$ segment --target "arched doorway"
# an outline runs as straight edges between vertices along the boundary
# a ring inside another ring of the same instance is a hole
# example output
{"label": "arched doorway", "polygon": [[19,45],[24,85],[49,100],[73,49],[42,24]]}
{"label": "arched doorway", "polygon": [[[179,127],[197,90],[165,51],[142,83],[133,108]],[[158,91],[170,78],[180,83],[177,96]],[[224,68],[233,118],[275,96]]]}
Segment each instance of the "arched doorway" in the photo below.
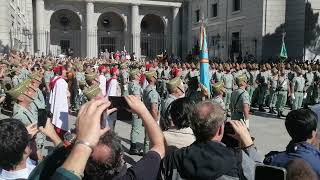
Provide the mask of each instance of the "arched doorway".
{"label": "arched doorway", "polygon": [[152,14],[148,14],[146,15],[145,15],[141,22],[141,55],[143,56],[150,57],[154,57],[162,52],[166,49],[166,38],[164,33],[165,25],[163,21],[159,16]]}
{"label": "arched doorway", "polygon": [[114,52],[118,50],[120,51],[124,49],[125,43],[125,37],[124,32],[125,26],[124,22],[122,18],[119,14],[112,12],[107,12],[105,13],[104,13],[99,17],[97,26],[98,28],[98,47],[99,53],[108,50],[108,52]]}
{"label": "arched doorway", "polygon": [[56,56],[60,54],[63,54],[71,56],[80,56],[81,54],[81,21],[78,15],[74,12],[70,10],[64,9],[56,11],[52,14],[50,21],[50,52],[51,54]]}

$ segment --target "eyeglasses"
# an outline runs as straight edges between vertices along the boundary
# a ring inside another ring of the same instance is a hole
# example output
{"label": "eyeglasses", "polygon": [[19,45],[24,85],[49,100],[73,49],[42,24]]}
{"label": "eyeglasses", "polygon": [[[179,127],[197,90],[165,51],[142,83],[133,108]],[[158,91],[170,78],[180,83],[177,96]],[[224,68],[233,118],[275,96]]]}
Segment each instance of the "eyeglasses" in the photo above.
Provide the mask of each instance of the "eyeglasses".
{"label": "eyeglasses", "polygon": [[181,90],[183,89],[178,86],[177,88],[184,94],[185,94],[185,91],[183,90]]}

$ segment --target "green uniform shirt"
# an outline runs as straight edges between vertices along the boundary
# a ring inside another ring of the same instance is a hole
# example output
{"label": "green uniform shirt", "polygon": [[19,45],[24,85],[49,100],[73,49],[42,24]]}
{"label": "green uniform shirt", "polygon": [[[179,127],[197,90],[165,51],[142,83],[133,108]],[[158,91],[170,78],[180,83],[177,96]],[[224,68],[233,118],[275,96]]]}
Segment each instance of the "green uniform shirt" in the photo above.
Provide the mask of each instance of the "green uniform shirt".
{"label": "green uniform shirt", "polygon": [[13,86],[17,86],[19,84],[23,81],[21,76],[16,75],[12,78],[12,82]]}
{"label": "green uniform shirt", "polygon": [[152,104],[156,104],[157,106],[158,111],[160,111],[161,101],[161,100],[160,96],[156,90],[156,87],[154,86],[148,85],[145,89],[143,93],[143,101],[149,111],[151,111],[151,106]]}
{"label": "green uniform shirt", "polygon": [[37,122],[37,119],[34,118],[34,115],[31,110],[27,109],[24,107],[16,103],[15,102],[13,109],[13,114],[12,118],[18,119],[19,120],[24,124],[27,126],[27,125]]}
{"label": "green uniform shirt", "polygon": [[131,82],[130,81],[128,86],[129,94],[129,95],[133,95],[142,97],[143,93],[143,90],[138,81],[134,80]]}
{"label": "green uniform shirt", "polygon": [[314,82],[314,74],[312,72],[308,72],[305,74],[305,78],[306,82],[305,81],[306,86],[311,86]]}
{"label": "green uniform shirt", "polygon": [[294,91],[295,92],[302,92],[304,91],[305,83],[305,79],[302,77],[301,76],[293,78],[292,83]]}
{"label": "green uniform shirt", "polygon": [[45,71],[44,76],[44,80],[45,84],[49,84],[51,79],[54,77],[54,73],[51,71]]}
{"label": "green uniform shirt", "polygon": [[20,76],[22,80],[26,79],[30,73],[27,69],[23,68],[22,70],[21,68]]}
{"label": "green uniform shirt", "polygon": [[276,90],[278,82],[278,78],[275,76],[271,76],[269,79],[270,84],[270,88],[274,90]]}
{"label": "green uniform shirt", "polygon": [[228,89],[232,89],[234,84],[234,79],[232,74],[230,73],[226,74],[222,77],[222,79],[224,83],[224,87]]}
{"label": "green uniform shirt", "polygon": [[213,98],[212,101],[213,103],[218,105],[221,106],[225,111],[225,104],[223,100],[220,96],[217,96]]}
{"label": "green uniform shirt", "polygon": [[280,76],[277,84],[277,89],[280,91],[288,91],[289,85],[289,81],[287,77],[285,76]]}
{"label": "green uniform shirt", "polygon": [[248,92],[240,88],[232,92],[231,96],[230,105],[231,112],[240,113],[242,113],[244,105],[245,104],[251,105],[250,104],[250,98]]}
{"label": "green uniform shirt", "polygon": [[76,72],[75,76],[77,81],[79,82],[80,81],[85,81],[85,75],[81,72]]}
{"label": "green uniform shirt", "polygon": [[222,81],[223,72],[219,72],[217,71],[213,76],[213,80],[215,80],[215,82],[219,82]]}
{"label": "green uniform shirt", "polygon": [[167,98],[162,101],[161,106],[161,117],[165,119],[169,119],[167,118],[171,119],[168,111],[169,111],[168,109],[170,105],[173,101],[177,99],[178,98],[170,94]]}
{"label": "green uniform shirt", "polygon": [[162,75],[161,78],[166,79],[170,79],[170,75],[171,77],[170,72],[172,71],[168,68],[169,69],[165,69],[162,71]]}

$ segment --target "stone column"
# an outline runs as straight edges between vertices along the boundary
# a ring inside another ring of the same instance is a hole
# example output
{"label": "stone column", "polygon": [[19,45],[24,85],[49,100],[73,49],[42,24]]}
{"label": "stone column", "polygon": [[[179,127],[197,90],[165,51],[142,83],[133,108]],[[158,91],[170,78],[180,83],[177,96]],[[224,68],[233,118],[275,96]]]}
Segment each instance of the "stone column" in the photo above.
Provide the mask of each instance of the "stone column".
{"label": "stone column", "polygon": [[91,2],[87,2],[86,7],[86,29],[87,35],[86,33],[87,45],[87,57],[91,58],[96,57],[97,57],[98,53],[97,44],[97,32],[94,15],[94,4]]}
{"label": "stone column", "polygon": [[180,34],[179,32],[180,24],[179,9],[181,8],[177,7],[173,7],[172,25],[172,39],[171,37],[172,44],[172,52],[174,55],[178,55],[179,43],[181,39],[179,35]]}
{"label": "stone column", "polygon": [[46,56],[46,33],[44,28],[44,24],[43,20],[44,16],[43,11],[44,13],[44,0],[36,0],[36,27],[37,49],[35,50],[38,50],[40,56],[43,52]]}
{"label": "stone column", "polygon": [[140,36],[141,31],[140,26],[139,6],[135,4],[133,4],[132,7],[131,18],[132,16],[131,22],[132,40],[132,50],[135,54],[137,58],[140,58],[141,56],[140,37],[141,35]]}

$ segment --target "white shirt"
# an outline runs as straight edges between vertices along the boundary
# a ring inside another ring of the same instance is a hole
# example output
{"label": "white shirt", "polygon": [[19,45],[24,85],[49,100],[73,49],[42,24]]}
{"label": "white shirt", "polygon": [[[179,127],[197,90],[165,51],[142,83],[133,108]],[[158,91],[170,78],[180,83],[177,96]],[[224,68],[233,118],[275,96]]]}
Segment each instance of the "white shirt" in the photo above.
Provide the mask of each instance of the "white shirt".
{"label": "white shirt", "polygon": [[23,179],[28,179],[28,176],[31,174],[32,170],[37,166],[30,164],[32,163],[27,163],[25,169],[23,169],[16,171],[8,171],[1,169],[0,170],[0,180],[6,180]]}
{"label": "white shirt", "polygon": [[[50,93],[50,101],[49,99],[50,106],[50,110],[53,115],[52,122],[55,126],[66,131],[69,130],[68,125],[68,113],[69,109],[68,104],[68,94],[69,94],[67,82],[63,79],[62,78],[58,80],[57,80],[53,89]],[[57,79],[58,77],[57,75],[53,80]]]}
{"label": "white shirt", "polygon": [[99,75],[99,82],[100,82],[99,86],[101,90],[103,96],[107,95],[106,94],[106,84],[107,80],[105,76],[103,75]]}
{"label": "white shirt", "polygon": [[107,96],[121,96],[121,92],[118,91],[120,91],[119,87],[119,83],[118,83],[117,79],[111,79],[108,85],[107,94]]}

